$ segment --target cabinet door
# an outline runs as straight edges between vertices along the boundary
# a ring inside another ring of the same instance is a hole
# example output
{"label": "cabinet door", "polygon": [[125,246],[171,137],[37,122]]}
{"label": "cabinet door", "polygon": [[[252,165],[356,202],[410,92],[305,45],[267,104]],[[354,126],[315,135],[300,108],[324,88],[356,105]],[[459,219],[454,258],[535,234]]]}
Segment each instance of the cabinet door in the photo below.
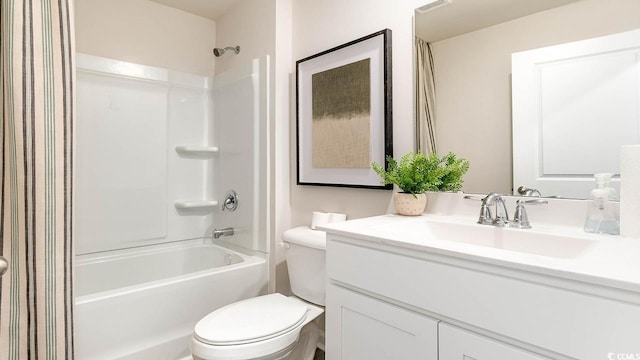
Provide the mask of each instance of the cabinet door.
{"label": "cabinet door", "polygon": [[367,296],[330,284],[327,290],[327,310],[326,343],[327,359],[338,360],[388,360],[393,359],[414,360],[437,360],[437,321],[419,314]]}
{"label": "cabinet door", "polygon": [[524,351],[498,341],[466,331],[444,323],[439,323],[439,360],[548,360],[547,358]]}

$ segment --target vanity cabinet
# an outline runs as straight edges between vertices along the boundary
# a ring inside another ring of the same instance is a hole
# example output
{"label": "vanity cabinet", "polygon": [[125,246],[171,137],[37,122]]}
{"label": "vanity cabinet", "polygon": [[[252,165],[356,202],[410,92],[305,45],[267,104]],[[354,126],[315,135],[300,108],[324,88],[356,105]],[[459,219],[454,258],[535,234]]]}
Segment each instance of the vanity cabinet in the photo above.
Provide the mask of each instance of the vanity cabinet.
{"label": "vanity cabinet", "polygon": [[397,242],[357,235],[335,234],[327,232],[327,307],[326,340],[327,360],[411,359],[470,360],[526,360],[563,359],[602,360],[612,353],[640,353],[638,326],[640,322],[640,304],[638,294],[624,290],[536,273],[524,268],[504,266],[478,260],[473,256],[453,254],[435,249],[417,249],[413,245],[399,246]]}
{"label": "vanity cabinet", "polygon": [[387,360],[392,359],[415,360],[438,360],[438,321],[379,300],[338,286],[330,285],[327,290],[327,306],[335,315],[327,319],[327,327],[339,332],[331,335],[334,343],[333,354],[329,355],[327,359],[362,360]]}

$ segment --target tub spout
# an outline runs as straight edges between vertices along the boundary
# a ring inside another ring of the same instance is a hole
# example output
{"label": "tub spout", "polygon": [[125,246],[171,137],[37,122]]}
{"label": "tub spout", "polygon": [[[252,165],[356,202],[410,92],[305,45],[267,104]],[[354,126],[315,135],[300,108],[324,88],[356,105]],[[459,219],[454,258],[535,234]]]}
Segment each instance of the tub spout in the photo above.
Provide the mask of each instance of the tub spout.
{"label": "tub spout", "polygon": [[218,229],[214,229],[213,232],[213,238],[216,239],[217,239],[223,236],[232,236],[234,233],[234,228],[232,227],[227,227],[229,228]]}

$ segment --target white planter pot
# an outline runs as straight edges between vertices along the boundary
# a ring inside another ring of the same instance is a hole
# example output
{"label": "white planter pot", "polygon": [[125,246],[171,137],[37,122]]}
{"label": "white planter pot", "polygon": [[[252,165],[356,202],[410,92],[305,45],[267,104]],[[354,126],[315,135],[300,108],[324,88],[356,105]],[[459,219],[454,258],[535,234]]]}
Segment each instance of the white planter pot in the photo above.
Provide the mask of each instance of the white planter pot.
{"label": "white planter pot", "polygon": [[397,213],[401,215],[405,215],[414,216],[421,215],[424,211],[426,206],[427,200],[426,194],[423,193],[414,195],[410,193],[396,192],[394,195],[394,203]]}

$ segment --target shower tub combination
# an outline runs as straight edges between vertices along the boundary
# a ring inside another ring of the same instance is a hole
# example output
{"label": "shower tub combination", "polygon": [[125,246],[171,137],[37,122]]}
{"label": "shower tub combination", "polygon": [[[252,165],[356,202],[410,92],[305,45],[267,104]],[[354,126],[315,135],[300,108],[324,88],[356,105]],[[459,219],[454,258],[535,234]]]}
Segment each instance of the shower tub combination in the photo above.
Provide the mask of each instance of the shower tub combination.
{"label": "shower tub combination", "polygon": [[76,304],[75,312],[76,354],[78,359],[178,359],[189,358],[188,344],[194,327],[197,321],[213,310],[235,301],[260,295],[266,293],[267,275],[267,264],[264,258],[242,254],[211,243],[211,239],[200,239],[143,248],[136,251],[129,249],[119,254],[113,252],[109,255],[83,255],[76,262],[75,286]]}
{"label": "shower tub combination", "polygon": [[[78,120],[77,130],[75,228],[76,238],[75,287],[75,342],[77,360],[100,359],[172,360],[189,358],[188,344],[196,323],[208,313],[227,304],[266,293],[268,281],[267,197],[268,189],[267,177],[261,172],[267,160],[266,141],[267,131],[266,120],[268,57],[237,64],[212,78],[83,54],[77,54]],[[215,227],[235,227],[236,233],[229,241],[238,252],[214,244],[212,239],[204,237]],[[222,213],[217,204],[227,189],[234,189],[243,199],[239,211]]]}

